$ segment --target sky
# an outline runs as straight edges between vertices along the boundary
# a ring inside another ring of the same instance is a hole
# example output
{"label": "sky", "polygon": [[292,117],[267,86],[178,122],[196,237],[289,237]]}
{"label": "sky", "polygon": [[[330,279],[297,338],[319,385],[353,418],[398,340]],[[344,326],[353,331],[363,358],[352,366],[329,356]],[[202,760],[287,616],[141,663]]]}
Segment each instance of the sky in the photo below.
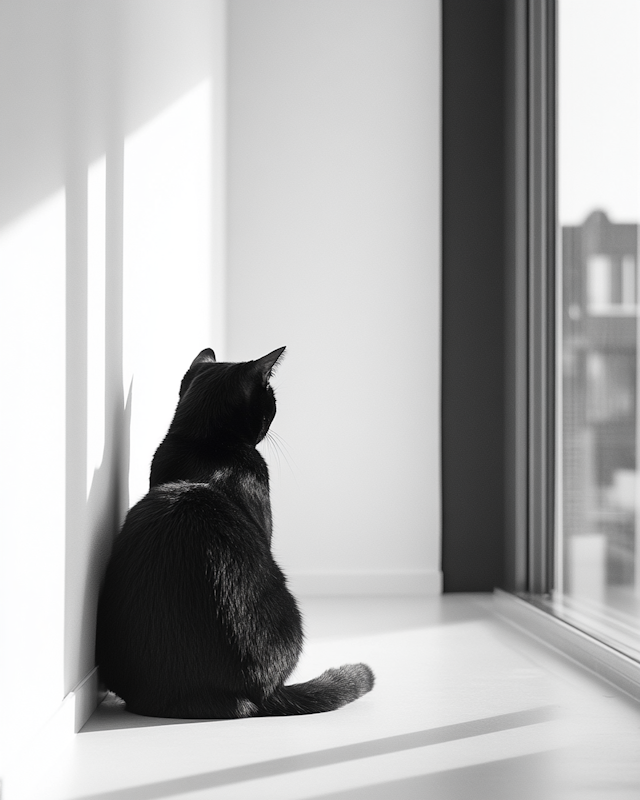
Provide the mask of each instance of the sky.
{"label": "sky", "polygon": [[580,225],[592,210],[601,209],[615,222],[640,222],[640,0],[558,0],[558,195],[560,225]]}

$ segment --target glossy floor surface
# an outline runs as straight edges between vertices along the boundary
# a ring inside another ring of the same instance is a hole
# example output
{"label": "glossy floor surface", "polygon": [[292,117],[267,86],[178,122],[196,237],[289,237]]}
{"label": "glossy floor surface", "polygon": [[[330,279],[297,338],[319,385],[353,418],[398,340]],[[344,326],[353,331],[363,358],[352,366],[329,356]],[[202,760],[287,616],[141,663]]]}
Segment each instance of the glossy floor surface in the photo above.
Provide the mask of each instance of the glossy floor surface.
{"label": "glossy floor surface", "polygon": [[43,776],[34,794],[40,800],[203,800],[306,800],[467,800],[623,800],[640,797],[640,705],[493,617],[490,596],[450,595],[437,598],[359,598],[309,599],[301,603],[306,618],[307,646],[294,678],[304,680],[340,663],[366,661],[376,673],[376,686],[370,694],[337,712],[307,717],[192,722],[150,719],[128,714],[121,706],[106,701]]}

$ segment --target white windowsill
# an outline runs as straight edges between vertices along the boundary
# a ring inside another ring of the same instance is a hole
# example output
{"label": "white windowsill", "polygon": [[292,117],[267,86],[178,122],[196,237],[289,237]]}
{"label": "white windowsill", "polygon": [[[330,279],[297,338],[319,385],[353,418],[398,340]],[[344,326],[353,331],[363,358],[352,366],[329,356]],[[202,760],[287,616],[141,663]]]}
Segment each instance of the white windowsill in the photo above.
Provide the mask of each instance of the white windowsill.
{"label": "white windowsill", "polygon": [[547,612],[516,596],[498,589],[494,593],[494,611],[500,618],[544,644],[558,651],[580,665],[588,669],[635,699],[640,701],[640,663],[617,650]]}

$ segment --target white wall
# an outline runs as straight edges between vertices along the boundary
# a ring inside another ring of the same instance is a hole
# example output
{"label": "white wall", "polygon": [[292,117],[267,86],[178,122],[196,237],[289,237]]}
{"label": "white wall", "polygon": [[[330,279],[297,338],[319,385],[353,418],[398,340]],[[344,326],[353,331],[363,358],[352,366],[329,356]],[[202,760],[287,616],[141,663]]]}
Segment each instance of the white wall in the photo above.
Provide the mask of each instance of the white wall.
{"label": "white wall", "polygon": [[272,469],[276,551],[295,588],[302,591],[438,591],[440,586],[439,382],[440,323],[440,0],[231,0],[229,11],[229,201],[228,354],[233,361],[254,358],[285,344],[289,352],[277,375],[279,410],[273,428],[283,440],[283,454],[264,448]]}
{"label": "white wall", "polygon": [[113,537],[129,503],[146,491],[150,460],[171,419],[182,374],[201,347],[224,341],[224,210],[225,6],[223,0],[98,0],[60,3],[49,0],[7,0],[0,4],[0,277],[0,321],[3,350],[1,427],[3,493],[0,550],[0,776],[25,742],[47,723],[69,732],[84,712],[68,702],[95,692],[95,680],[74,691],[93,671],[95,610],[99,583]]}

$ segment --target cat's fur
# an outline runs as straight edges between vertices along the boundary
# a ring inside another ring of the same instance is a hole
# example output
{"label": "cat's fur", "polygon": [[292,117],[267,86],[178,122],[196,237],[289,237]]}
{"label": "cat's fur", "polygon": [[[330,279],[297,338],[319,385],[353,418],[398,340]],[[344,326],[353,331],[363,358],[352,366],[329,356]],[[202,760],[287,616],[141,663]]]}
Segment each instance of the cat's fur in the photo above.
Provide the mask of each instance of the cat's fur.
{"label": "cat's fur", "polygon": [[199,353],[181,382],[179,402],[169,430],[152,461],[149,493],[130,510],[112,552],[99,602],[96,655],[101,677],[108,688],[126,701],[128,710],[142,715],[181,718],[224,718],[303,714],[334,710],[371,690],[374,679],[369,667],[360,663],[327,670],[316,679],[296,685],[283,685],[299,659],[303,638],[300,612],[270,549],[272,531],[268,469],[255,445],[265,437],[277,409],[269,378],[285,347],[256,360],[243,363],[218,363],[210,348]]}

